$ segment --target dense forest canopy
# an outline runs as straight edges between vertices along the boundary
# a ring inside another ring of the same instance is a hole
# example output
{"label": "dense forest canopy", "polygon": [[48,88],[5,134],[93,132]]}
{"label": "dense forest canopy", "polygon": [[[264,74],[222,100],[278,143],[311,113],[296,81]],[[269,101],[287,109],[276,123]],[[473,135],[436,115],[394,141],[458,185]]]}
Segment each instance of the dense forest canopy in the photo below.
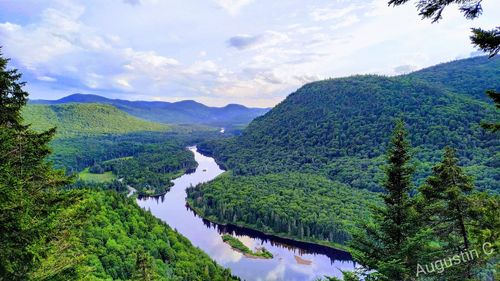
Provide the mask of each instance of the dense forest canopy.
{"label": "dense forest canopy", "polygon": [[84,104],[70,103],[72,104],[54,105],[29,105],[24,108],[22,114],[26,124],[32,124],[32,128],[39,131],[57,127],[57,131],[58,137],[64,137],[89,134],[119,134],[142,131],[166,131],[171,128],[167,125],[150,122],[136,118],[120,110],[113,106],[104,104]]}
{"label": "dense forest canopy", "polygon": [[[453,144],[457,149],[462,164],[475,176],[478,188],[496,190],[500,174],[496,153],[500,143],[497,135],[483,131],[479,124],[485,120],[495,120],[499,114],[487,99],[477,98],[480,90],[490,85],[500,85],[499,64],[500,60],[481,57],[458,61],[431,68],[405,76],[387,77],[368,75],[326,80],[307,84],[295,92],[265,115],[255,119],[239,137],[206,143],[200,146],[201,150],[214,155],[221,164],[232,170],[237,175],[253,175],[289,171],[318,172],[332,179],[356,187],[380,191],[380,175],[376,168],[380,162],[380,157],[385,152],[392,125],[395,119],[401,116],[407,124],[416,159],[420,161],[415,179],[417,183],[430,173],[430,163],[439,159],[440,152],[447,144]],[[362,171],[355,178],[348,171]]]}
{"label": "dense forest canopy", "polygon": [[[7,67],[8,60],[0,56],[0,131],[0,247],[0,280],[233,280],[229,270],[222,268],[186,239],[146,211],[141,209],[133,200],[113,191],[93,191],[82,185],[83,190],[64,190],[64,186],[71,183],[71,178],[65,176],[62,170],[54,170],[50,162],[46,161],[50,153],[49,143],[56,133],[55,129],[37,133],[23,122],[20,110],[26,105],[28,93],[24,91],[20,73]],[[102,113],[107,117],[111,109],[107,106],[85,106],[84,116]],[[81,121],[70,124],[63,124],[72,128]],[[76,121],[89,120],[77,115]],[[107,120],[93,120],[99,124]],[[109,127],[104,126],[106,134]],[[151,124],[145,122],[136,124]]]}
{"label": "dense forest canopy", "polygon": [[47,245],[43,252],[38,253],[40,261],[30,269],[30,280],[80,280],[84,279],[101,280],[234,280],[229,271],[220,267],[203,252],[191,244],[188,240],[141,208],[133,200],[111,191],[103,191],[78,190],[59,193],[61,203],[53,206],[52,231],[47,233]]}
{"label": "dense forest canopy", "polygon": [[[217,128],[212,128],[204,126],[187,126],[161,124],[139,119],[124,112],[108,104],[84,103],[68,103],[52,105],[27,105],[22,112],[25,124],[30,124],[34,130],[41,131],[56,127],[57,131],[55,139],[51,141],[50,145],[54,151],[48,159],[53,162],[55,167],[64,169],[68,175],[77,174],[86,171],[77,177],[78,181],[70,187],[92,187],[100,189],[110,188],[120,191],[126,191],[128,185],[138,190],[140,194],[160,194],[166,192],[171,185],[171,180],[177,176],[196,167],[192,153],[186,150],[186,146],[191,145],[202,139],[206,139],[220,135]],[[98,177],[106,173],[112,173],[111,177]]]}
{"label": "dense forest canopy", "polygon": [[297,173],[269,174],[261,176],[238,176],[224,175],[207,184],[188,189],[188,201],[191,206],[204,217],[224,223],[243,225],[263,231],[275,233],[287,237],[318,242],[328,241],[332,245],[340,245],[351,239],[350,233],[354,227],[354,222],[358,219],[369,219],[367,206],[380,204],[380,200],[375,194],[364,190],[354,190],[343,184],[333,182],[321,176]]}

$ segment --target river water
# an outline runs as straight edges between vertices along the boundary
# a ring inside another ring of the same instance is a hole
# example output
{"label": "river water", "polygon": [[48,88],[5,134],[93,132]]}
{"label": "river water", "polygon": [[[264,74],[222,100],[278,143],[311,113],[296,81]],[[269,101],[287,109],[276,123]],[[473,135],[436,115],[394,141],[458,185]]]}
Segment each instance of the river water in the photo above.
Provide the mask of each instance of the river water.
{"label": "river water", "polygon": [[[354,269],[355,265],[349,253],[327,247],[285,239],[261,233],[257,231],[230,225],[225,226],[212,223],[196,215],[186,204],[186,188],[212,180],[224,171],[217,165],[213,158],[205,156],[197,152],[196,147],[190,147],[189,150],[193,152],[198,165],[195,172],[181,176],[173,181],[174,183],[169,192],[162,196],[141,198],[137,200],[139,206],[148,210],[155,216],[162,220],[190,240],[192,244],[200,248],[221,265],[231,269],[232,273],[244,280],[250,281],[255,280],[314,280],[319,277],[328,276],[341,276],[341,271],[349,271]],[[225,233],[231,234],[239,239],[252,250],[258,247],[264,247],[275,256],[271,259],[259,259],[247,257],[233,249],[222,241],[221,235]]]}

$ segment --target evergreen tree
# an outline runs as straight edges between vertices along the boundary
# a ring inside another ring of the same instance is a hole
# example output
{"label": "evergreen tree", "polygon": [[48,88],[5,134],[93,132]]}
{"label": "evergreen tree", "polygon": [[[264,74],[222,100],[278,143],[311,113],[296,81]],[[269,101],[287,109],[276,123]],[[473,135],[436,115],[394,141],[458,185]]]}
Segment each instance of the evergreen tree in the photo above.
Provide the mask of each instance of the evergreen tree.
{"label": "evergreen tree", "polygon": [[374,209],[374,222],[361,227],[362,231],[354,234],[351,246],[354,250],[352,255],[369,271],[377,271],[370,277],[382,280],[409,280],[413,278],[416,266],[416,259],[415,250],[418,243],[414,238],[416,231],[416,214],[410,194],[412,190],[411,180],[413,169],[410,160],[409,144],[406,139],[406,133],[403,121],[397,121],[388,155],[388,165],[386,169],[386,179],[384,183],[385,192],[382,196],[385,204],[383,208]]}
{"label": "evergreen tree", "polygon": [[36,133],[30,130],[28,126],[23,126],[20,114],[20,108],[26,104],[28,94],[22,89],[24,83],[19,81],[22,76],[14,69],[7,69],[8,59],[3,58],[0,52],[0,279],[9,280],[26,279],[25,275],[32,263],[37,257],[33,254],[44,243],[39,243],[50,224],[49,208],[47,203],[51,200],[57,200],[51,194],[55,187],[68,183],[68,180],[61,171],[54,171],[44,159],[50,152],[48,144],[55,132],[54,129],[41,133]]}
{"label": "evergreen tree", "polygon": [[145,281],[156,280],[154,279],[158,277],[155,274],[154,265],[152,260],[150,256],[145,252],[143,248],[139,248],[137,252],[136,263],[136,268],[135,279]]}
{"label": "evergreen tree", "polygon": [[[433,233],[434,241],[439,242],[440,246],[439,252],[441,256],[434,259],[450,257],[463,252],[465,253],[473,249],[469,233],[468,226],[471,222],[471,218],[469,214],[469,203],[468,196],[474,188],[471,178],[466,175],[458,164],[458,159],[455,155],[455,150],[446,146],[442,161],[433,167],[433,172],[424,185],[420,189],[424,204],[421,209],[421,216],[431,228]],[[473,259],[462,266],[456,266],[446,272],[449,280],[464,280],[472,278],[472,267]]]}
{"label": "evergreen tree", "polygon": [[469,207],[468,214],[472,220],[469,229],[469,234],[473,241],[475,248],[483,252],[476,261],[476,265],[481,269],[476,276],[481,280],[500,280],[500,251],[500,194],[490,194],[486,192],[476,192],[467,198]]}
{"label": "evergreen tree", "polygon": [[[497,110],[500,109],[500,93],[493,90],[490,90],[486,91],[486,93],[493,101],[494,102],[497,109]],[[500,131],[500,122],[495,122],[497,123],[482,123],[481,126],[487,130],[494,132],[496,132]]]}

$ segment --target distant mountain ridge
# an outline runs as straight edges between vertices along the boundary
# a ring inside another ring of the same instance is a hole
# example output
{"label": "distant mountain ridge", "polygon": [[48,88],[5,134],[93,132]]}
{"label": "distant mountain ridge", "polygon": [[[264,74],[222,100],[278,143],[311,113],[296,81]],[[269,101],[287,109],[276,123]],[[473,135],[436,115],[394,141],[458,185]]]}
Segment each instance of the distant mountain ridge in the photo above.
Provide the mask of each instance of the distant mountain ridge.
{"label": "distant mountain ridge", "polygon": [[161,123],[172,124],[199,124],[219,126],[240,126],[245,125],[255,118],[266,113],[270,108],[250,108],[237,104],[229,104],[223,107],[210,107],[192,100],[187,100],[176,102],[150,101],[133,101],[117,99],[111,99],[97,95],[81,94],[75,94],[56,100],[30,100],[29,104],[44,104],[48,105],[72,103],[93,103],[110,104],[123,111],[136,117],[147,120]]}

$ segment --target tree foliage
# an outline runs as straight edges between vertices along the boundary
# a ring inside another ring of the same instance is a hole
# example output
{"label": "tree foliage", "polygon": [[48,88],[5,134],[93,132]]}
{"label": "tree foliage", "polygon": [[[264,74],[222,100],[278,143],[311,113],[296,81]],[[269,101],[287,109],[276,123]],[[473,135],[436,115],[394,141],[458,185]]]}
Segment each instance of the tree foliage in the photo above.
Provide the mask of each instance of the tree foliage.
{"label": "tree foliage", "polygon": [[34,252],[40,249],[44,236],[52,219],[49,214],[51,210],[50,204],[54,199],[52,195],[55,191],[54,189],[69,182],[61,171],[53,170],[51,166],[44,161],[45,157],[50,153],[48,143],[55,133],[54,129],[39,133],[34,132],[27,126],[23,125],[19,110],[26,103],[27,93],[21,89],[24,83],[20,82],[21,76],[15,69],[7,69],[8,60],[3,58],[0,53],[0,211],[0,274],[3,278],[13,280],[24,279],[30,267],[37,258]]}
{"label": "tree foliage", "polygon": [[449,63],[404,76],[393,77],[367,76],[358,76],[314,82],[302,87],[265,115],[254,120],[245,130],[242,135],[228,140],[219,140],[199,145],[200,151],[214,155],[218,162],[238,175],[255,175],[291,171],[323,174],[333,180],[359,188],[380,191],[382,176],[378,169],[384,155],[393,121],[402,115],[411,133],[410,140],[415,147],[415,159],[419,161],[414,178],[416,185],[422,184],[426,176],[431,173],[432,163],[439,160],[441,151],[448,144],[455,145],[459,154],[461,163],[475,178],[475,182],[480,189],[496,190],[500,176],[495,155],[499,140],[495,134],[486,134],[479,126],[480,121],[489,122],[499,116],[485,98],[478,98],[486,85],[500,85],[499,58],[489,60],[483,57]]}
{"label": "tree foliage", "polygon": [[167,131],[173,129],[169,126],[139,119],[128,114],[110,105],[102,104],[87,104],[69,103],[71,104],[51,105],[29,105],[23,108],[22,114],[26,124],[32,124],[33,129],[39,131],[54,127],[57,127],[57,137],[77,137],[107,134],[121,134],[145,131]]}
{"label": "tree foliage", "polygon": [[417,218],[412,199],[410,195],[412,191],[412,183],[411,179],[413,170],[410,160],[410,147],[406,139],[406,132],[402,121],[398,121],[394,130],[389,150],[387,156],[386,178],[384,184],[385,192],[382,196],[384,203],[382,207],[374,209],[374,223],[364,223],[354,234],[354,239],[351,245],[354,257],[364,266],[367,271],[375,270],[380,280],[410,280],[416,265],[416,259],[415,255],[416,243],[412,239],[417,231],[416,224]]}
{"label": "tree foliage", "polygon": [[351,239],[350,233],[354,226],[354,219],[359,218],[368,218],[368,209],[364,206],[381,202],[373,193],[361,190],[353,190],[342,184],[333,182],[321,176],[308,174],[294,173],[285,174],[270,174],[262,176],[238,176],[224,175],[211,182],[187,189],[189,205],[204,217],[224,223],[230,223],[257,229],[262,231],[299,239],[319,242],[326,241],[332,245],[337,244],[344,244]]}
{"label": "tree foliage", "polygon": [[137,205],[133,200],[115,192],[92,191],[88,189],[66,191],[60,188],[70,182],[61,170],[54,170],[46,158],[50,155],[49,142],[55,134],[54,128],[44,132],[35,132],[24,124],[19,111],[26,102],[27,93],[22,90],[23,83],[19,82],[20,76],[16,71],[7,69],[7,60],[0,57],[0,148],[0,280],[234,280],[229,271],[222,268],[186,239]]}

